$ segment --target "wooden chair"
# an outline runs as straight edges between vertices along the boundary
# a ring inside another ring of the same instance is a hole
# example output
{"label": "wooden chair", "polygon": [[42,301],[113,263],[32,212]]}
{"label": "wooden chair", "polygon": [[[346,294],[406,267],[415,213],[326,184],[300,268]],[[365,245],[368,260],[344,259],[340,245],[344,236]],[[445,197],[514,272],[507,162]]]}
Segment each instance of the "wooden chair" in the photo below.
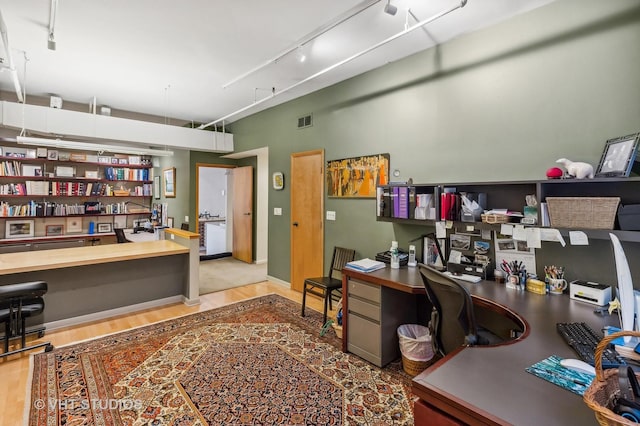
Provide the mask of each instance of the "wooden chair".
{"label": "wooden chair", "polygon": [[354,260],[355,256],[355,250],[339,247],[334,247],[331,264],[328,276],[309,278],[305,279],[303,288],[302,311],[301,316],[305,316],[306,295],[309,293],[324,298],[324,308],[323,325],[327,320],[327,315],[328,307],[332,310],[332,292],[341,290],[342,286],[341,276],[337,277],[347,263]]}

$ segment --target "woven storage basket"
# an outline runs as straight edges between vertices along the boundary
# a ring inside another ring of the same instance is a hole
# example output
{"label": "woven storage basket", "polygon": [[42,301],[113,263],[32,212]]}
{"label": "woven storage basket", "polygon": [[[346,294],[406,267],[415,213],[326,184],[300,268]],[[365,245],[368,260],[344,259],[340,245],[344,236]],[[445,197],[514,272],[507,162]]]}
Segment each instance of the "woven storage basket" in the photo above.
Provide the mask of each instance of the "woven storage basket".
{"label": "woven storage basket", "polygon": [[551,227],[568,228],[605,229],[613,229],[615,221],[618,205],[620,202],[620,197],[546,197],[546,202],[548,206]]}
{"label": "woven storage basket", "polygon": [[490,224],[497,224],[508,223],[510,220],[510,216],[503,214],[481,214],[481,216],[482,222]]}
{"label": "woven storage basket", "polygon": [[422,361],[414,360],[402,355],[402,362],[403,370],[408,374],[412,376],[416,376],[424,371],[428,367],[433,363],[436,357],[435,356],[431,359],[426,361]]}
{"label": "woven storage basket", "polygon": [[618,369],[614,368],[603,371],[602,366],[602,354],[611,341],[623,336],[631,336],[640,337],[640,332],[634,331],[621,331],[606,336],[600,341],[595,351],[595,363],[596,377],[583,395],[583,399],[587,406],[594,411],[596,419],[601,426],[622,425],[630,426],[639,424],[630,421],[616,414],[611,410],[620,391],[618,379]]}

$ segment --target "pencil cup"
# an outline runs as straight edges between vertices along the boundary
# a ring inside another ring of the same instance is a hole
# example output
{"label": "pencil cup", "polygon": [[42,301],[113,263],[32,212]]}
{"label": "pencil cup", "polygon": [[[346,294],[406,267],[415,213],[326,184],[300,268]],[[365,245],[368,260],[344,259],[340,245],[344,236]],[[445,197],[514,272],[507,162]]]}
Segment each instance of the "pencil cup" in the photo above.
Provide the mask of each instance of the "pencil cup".
{"label": "pencil cup", "polygon": [[567,287],[567,282],[565,279],[557,278],[549,278],[549,290],[551,294],[563,294],[563,292]]}

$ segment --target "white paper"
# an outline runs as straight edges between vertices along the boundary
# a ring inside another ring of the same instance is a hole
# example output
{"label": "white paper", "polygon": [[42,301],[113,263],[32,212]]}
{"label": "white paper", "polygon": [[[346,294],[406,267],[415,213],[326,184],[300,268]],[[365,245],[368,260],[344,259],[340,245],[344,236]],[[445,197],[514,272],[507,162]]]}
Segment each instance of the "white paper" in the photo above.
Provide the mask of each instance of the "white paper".
{"label": "white paper", "polygon": [[460,264],[461,263],[462,253],[456,250],[451,250],[450,252],[448,261],[452,263]]}
{"label": "white paper", "polygon": [[513,228],[513,239],[520,241],[525,241],[527,240],[525,228],[523,225],[515,225]]}
{"label": "white paper", "polygon": [[551,228],[540,228],[540,232],[541,240],[544,241],[559,242],[564,247],[567,245],[559,230]]}
{"label": "white paper", "polygon": [[445,222],[435,222],[436,236],[436,238],[441,239],[447,238],[446,237],[446,231]]}
{"label": "white paper", "polygon": [[513,233],[513,225],[506,224],[502,224],[500,230],[500,234],[505,235],[512,235]]}
{"label": "white paper", "polygon": [[589,245],[588,237],[587,237],[586,233],[585,233],[581,231],[571,231],[569,232],[570,244],[573,245]]}
{"label": "white paper", "polygon": [[485,240],[491,240],[492,236],[492,231],[487,229],[483,229],[482,231],[481,229],[481,238]]}
{"label": "white paper", "polygon": [[540,229],[538,228],[533,227],[530,227],[526,228],[526,236],[527,246],[530,248],[541,248],[541,242]]}

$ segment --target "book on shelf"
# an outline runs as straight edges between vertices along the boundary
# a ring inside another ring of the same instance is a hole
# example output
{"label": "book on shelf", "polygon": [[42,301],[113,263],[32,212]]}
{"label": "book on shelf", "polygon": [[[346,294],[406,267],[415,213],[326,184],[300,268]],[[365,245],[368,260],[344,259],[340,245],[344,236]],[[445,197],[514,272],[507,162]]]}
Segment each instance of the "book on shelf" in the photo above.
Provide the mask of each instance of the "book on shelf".
{"label": "book on shelf", "polygon": [[373,272],[373,271],[385,268],[386,264],[384,262],[373,260],[368,258],[364,258],[356,261],[352,261],[347,263],[345,267],[358,271],[363,272]]}

